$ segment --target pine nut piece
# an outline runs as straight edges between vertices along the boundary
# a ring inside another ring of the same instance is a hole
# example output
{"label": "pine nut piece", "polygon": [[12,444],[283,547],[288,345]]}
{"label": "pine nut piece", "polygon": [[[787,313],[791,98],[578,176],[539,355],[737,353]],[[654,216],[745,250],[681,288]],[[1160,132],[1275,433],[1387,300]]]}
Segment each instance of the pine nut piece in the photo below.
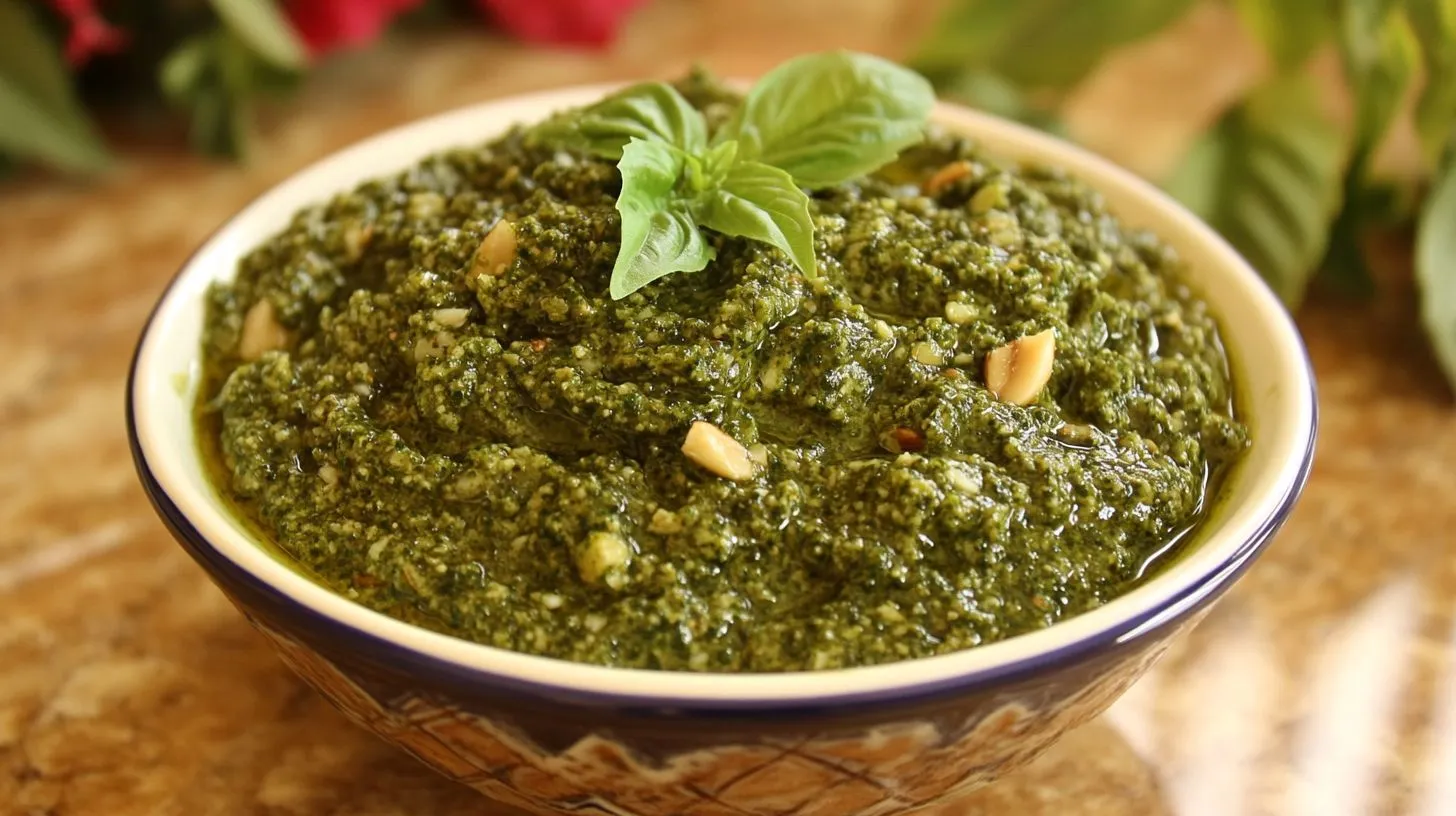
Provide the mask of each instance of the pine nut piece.
{"label": "pine nut piece", "polygon": [[915,361],[924,365],[935,366],[944,365],[946,361],[934,345],[927,342],[917,342],[911,348],[911,356]]}
{"label": "pine nut piece", "polygon": [[482,274],[498,277],[502,275],[517,256],[517,238],[513,224],[502,218],[490,231],[481,242],[467,275],[467,282],[471,283]]}
{"label": "pine nut piece", "polygon": [[245,315],[237,351],[240,358],[247,362],[259,359],[265,352],[283,349],[287,346],[288,338],[286,331],[277,319],[275,308],[270,300],[265,297],[254,304]]}
{"label": "pine nut piece", "polygon": [[712,424],[702,421],[696,421],[691,425],[681,451],[692,461],[718,476],[735,481],[747,480],[754,475],[755,466],[746,447]]}
{"label": "pine nut piece", "polygon": [[969,161],[959,160],[945,165],[929,177],[922,185],[922,189],[925,194],[931,196],[937,196],[951,184],[971,174],[972,166]]}
{"label": "pine nut piece", "polygon": [[465,308],[441,308],[433,311],[432,317],[439,325],[451,328],[457,328],[463,326],[469,316],[469,310]]}
{"label": "pine nut piece", "polygon": [[1053,331],[1047,330],[1040,333],[1020,338],[994,350],[987,356],[985,368],[986,385],[999,400],[1012,404],[1025,405],[1034,401],[1050,379],[1054,359],[1055,341]]}

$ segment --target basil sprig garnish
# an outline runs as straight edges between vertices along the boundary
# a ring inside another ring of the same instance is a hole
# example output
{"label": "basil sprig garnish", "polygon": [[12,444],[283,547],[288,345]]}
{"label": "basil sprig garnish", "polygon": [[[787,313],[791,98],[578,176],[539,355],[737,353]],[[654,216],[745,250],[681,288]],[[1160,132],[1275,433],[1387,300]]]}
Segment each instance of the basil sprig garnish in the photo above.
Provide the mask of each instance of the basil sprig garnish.
{"label": "basil sprig garnish", "polygon": [[670,273],[702,270],[715,256],[701,229],[763,242],[782,250],[806,276],[816,274],[809,200],[805,190],[838,184],[863,175],[893,160],[904,148],[921,140],[934,98],[930,83],[914,72],[875,56],[841,51],[802,56],[782,64],[754,85],[731,120],[709,139],[705,119],[671,86],[657,81],[630,86],[593,105],[549,120],[533,132],[532,139],[618,161],[623,187],[616,206],[622,217],[622,243],[611,277],[610,295],[617,300]]}

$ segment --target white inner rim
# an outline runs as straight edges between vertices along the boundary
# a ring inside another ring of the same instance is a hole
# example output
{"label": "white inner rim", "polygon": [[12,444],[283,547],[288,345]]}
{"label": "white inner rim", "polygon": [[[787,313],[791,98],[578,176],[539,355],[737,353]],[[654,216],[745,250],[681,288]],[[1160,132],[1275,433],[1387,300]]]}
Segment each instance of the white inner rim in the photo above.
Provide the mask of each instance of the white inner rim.
{"label": "white inner rim", "polygon": [[1312,386],[1299,337],[1281,305],[1240,257],[1206,226],[1147,183],[1097,157],[1035,130],[959,108],[941,105],[934,118],[947,127],[973,136],[992,153],[1011,159],[1037,159],[1062,166],[1098,188],[1123,220],[1153,229],[1183,254],[1201,291],[1224,320],[1225,338],[1240,375],[1244,406],[1256,420],[1254,447],[1225,490],[1222,508],[1209,523],[1197,548],[1150,582],[1100,608],[1040,631],[958,653],[882,666],[784,674],[706,674],[606,668],[510,652],[427,631],[371,611],[306,580],[260,549],[219,501],[202,472],[190,419],[202,318],[202,296],[210,282],[231,276],[240,255],[282,227],[295,210],[373,177],[401,169],[434,150],[482,142],[516,122],[537,120],[550,111],[599,98],[610,86],[588,86],[485,103],[416,122],[361,142],[306,168],[248,206],[205,243],[182,270],[141,341],[133,394],[138,439],[147,465],[165,492],[207,541],[229,561],[318,614],[437,659],[515,679],[582,693],[602,693],[658,701],[808,702],[919,686],[1006,666],[1100,635],[1167,603],[1223,568],[1232,554],[1274,514],[1296,480],[1312,431]]}

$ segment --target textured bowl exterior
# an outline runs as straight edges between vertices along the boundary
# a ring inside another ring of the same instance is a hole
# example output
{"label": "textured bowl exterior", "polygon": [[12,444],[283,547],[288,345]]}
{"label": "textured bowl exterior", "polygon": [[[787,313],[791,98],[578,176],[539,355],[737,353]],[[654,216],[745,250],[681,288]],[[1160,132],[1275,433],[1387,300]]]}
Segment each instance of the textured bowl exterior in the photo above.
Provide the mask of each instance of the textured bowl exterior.
{"label": "textured bowl exterior", "polygon": [[1136,680],[1244,571],[1284,523],[1309,474],[1315,434],[1313,383],[1302,345],[1277,300],[1218,236],[1144,183],[1080,150],[1012,124],[946,105],[936,114],[945,125],[971,134],[1002,155],[1061,163],[1103,189],[1122,216],[1161,229],[1205,276],[1206,296],[1226,319],[1226,336],[1255,419],[1255,449],[1232,481],[1205,540],[1158,577],[1107,605],[1040,632],[951,655],[865,669],[759,676],[651,672],[581,666],[465,643],[395,621],[334,596],[263,553],[206,483],[191,425],[202,292],[209,281],[230,276],[240,254],[283,223],[296,207],[368,177],[391,171],[435,149],[488,136],[505,124],[596,97],[603,88],[580,88],[489,103],[410,125],[338,153],[276,187],[209,238],[163,296],[138,346],[127,401],[128,432],[141,483],[170,531],[294,671],[356,722],[443,773],[500,801],[537,813],[600,813],[618,816],[876,814],[906,813],[983,785],[1028,762],[1066,732],[1100,713]]}
{"label": "textured bowl exterior", "polygon": [[498,801],[538,814],[593,813],[635,816],[891,816],[945,801],[989,783],[1031,761],[1068,731],[1096,717],[1134,683],[1203,612],[1170,621],[1136,639],[1006,683],[861,706],[804,707],[742,711],[631,708],[558,699],[548,691],[517,693],[471,677],[422,670],[386,643],[369,642],[327,624],[219,559],[152,481],[147,489],[168,527],[256,629],[265,636],[285,664],[357,724],[401,748],[435,770]]}

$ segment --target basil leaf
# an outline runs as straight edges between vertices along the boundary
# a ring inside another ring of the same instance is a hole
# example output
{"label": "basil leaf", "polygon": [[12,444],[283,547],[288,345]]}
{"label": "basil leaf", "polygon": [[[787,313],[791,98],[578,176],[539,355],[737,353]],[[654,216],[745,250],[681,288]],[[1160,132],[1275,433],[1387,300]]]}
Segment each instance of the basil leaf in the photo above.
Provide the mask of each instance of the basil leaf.
{"label": "basil leaf", "polygon": [[159,85],[169,101],[179,104],[187,102],[206,81],[215,64],[216,36],[209,34],[188,38],[166,55],[159,69]]}
{"label": "basil leaf", "polygon": [[1320,280],[1346,296],[1362,298],[1375,294],[1375,281],[1365,257],[1364,243],[1365,227],[1373,216],[1350,195],[1351,190],[1347,183],[1345,202],[1329,231],[1329,239],[1324,258],[1316,265]]}
{"label": "basil leaf", "polygon": [[301,69],[307,62],[306,50],[291,25],[272,0],[210,0],[210,5],[229,30],[253,51],[275,66],[288,69]]}
{"label": "basil leaf", "polygon": [[1343,203],[1331,231],[1332,238],[1324,260],[1318,265],[1324,279],[1349,295],[1366,296],[1374,292],[1374,283],[1364,257],[1362,240],[1372,216],[1365,190],[1370,159],[1390,128],[1415,77],[1421,49],[1407,17],[1385,0],[1346,0],[1342,13],[1342,53],[1355,95],[1355,116],[1351,158],[1343,176]]}
{"label": "basil leaf", "polygon": [[621,216],[622,232],[621,247],[611,275],[610,292],[612,299],[621,299],[654,281],[674,272],[702,270],[715,255],[694,221],[687,204],[673,196],[684,169],[684,160],[681,154],[662,142],[633,139],[624,147],[618,167],[624,181],[616,206]]}
{"label": "basil leaf", "polygon": [[703,152],[707,146],[706,124],[701,114],[671,86],[659,81],[631,86],[587,107],[557,115],[534,129],[528,138],[534,142],[552,143],[612,160],[622,159],[625,146],[634,139],[667,143],[693,155]]}
{"label": "basil leaf", "polygon": [[0,0],[0,150],[14,156],[38,160],[61,170],[80,173],[95,172],[105,168],[111,159],[73,91],[67,70],[56,47],[28,4],[12,0]]}
{"label": "basil leaf", "polygon": [[159,83],[169,100],[188,109],[191,115],[190,138],[195,149],[204,154],[232,158],[245,158],[249,147],[252,119],[252,101],[258,94],[286,90],[296,83],[301,74],[283,69],[265,60],[230,30],[222,28],[187,39],[167,56],[159,70]]}
{"label": "basil leaf", "polygon": [[707,193],[696,209],[702,225],[726,235],[742,237],[767,243],[782,250],[806,276],[816,275],[812,220],[809,210],[809,199],[785,170],[755,162],[743,162],[731,166],[719,187]]}
{"label": "basil leaf", "polygon": [[1018,85],[1064,90],[1081,81],[1113,48],[1151,35],[1185,14],[1193,0],[953,0],[911,64],[928,73],[952,68],[992,72]]}
{"label": "basil leaf", "polygon": [[1300,68],[1313,56],[1313,52],[1333,34],[1333,20],[1327,5],[1307,0],[1235,0],[1236,9],[1244,25],[1265,47],[1279,70],[1286,72]]}
{"label": "basil leaf", "polygon": [[703,157],[703,168],[707,183],[711,185],[720,184],[727,175],[729,171],[736,163],[738,150],[738,141],[726,141],[709,149]]}
{"label": "basil leaf", "polygon": [[1424,326],[1448,381],[1456,388],[1456,231],[1451,226],[1456,223],[1456,151],[1447,157],[1444,170],[1439,176],[1427,201],[1418,226],[1415,256],[1415,270],[1417,282],[1421,290],[1421,310]]}
{"label": "basil leaf", "polygon": [[925,123],[935,99],[930,83],[912,71],[878,57],[841,51],[797,57],[779,66],[755,84],[732,119],[715,137],[715,144],[738,140],[740,160],[754,160],[786,170],[799,185],[814,188],[837,184],[865,174],[893,160],[902,149],[923,139]]}
{"label": "basil leaf", "polygon": [[1420,55],[1420,47],[1409,21],[1401,11],[1388,12],[1384,7],[1390,4],[1384,0],[1346,0],[1342,42],[1345,64],[1355,90],[1356,104],[1352,173],[1362,179],[1368,159],[1387,132],[1414,79]]}
{"label": "basil leaf", "polygon": [[1436,166],[1456,125],[1456,0],[1406,0],[1406,8],[1423,47],[1425,85],[1416,105],[1415,122],[1424,155],[1429,166]]}
{"label": "basil leaf", "polygon": [[1316,88],[1306,76],[1290,76],[1269,81],[1228,112],[1195,145],[1166,186],[1176,196],[1227,238],[1263,276],[1287,303],[1297,303],[1329,239],[1329,221],[1339,201],[1344,152],[1340,133],[1322,113]]}

